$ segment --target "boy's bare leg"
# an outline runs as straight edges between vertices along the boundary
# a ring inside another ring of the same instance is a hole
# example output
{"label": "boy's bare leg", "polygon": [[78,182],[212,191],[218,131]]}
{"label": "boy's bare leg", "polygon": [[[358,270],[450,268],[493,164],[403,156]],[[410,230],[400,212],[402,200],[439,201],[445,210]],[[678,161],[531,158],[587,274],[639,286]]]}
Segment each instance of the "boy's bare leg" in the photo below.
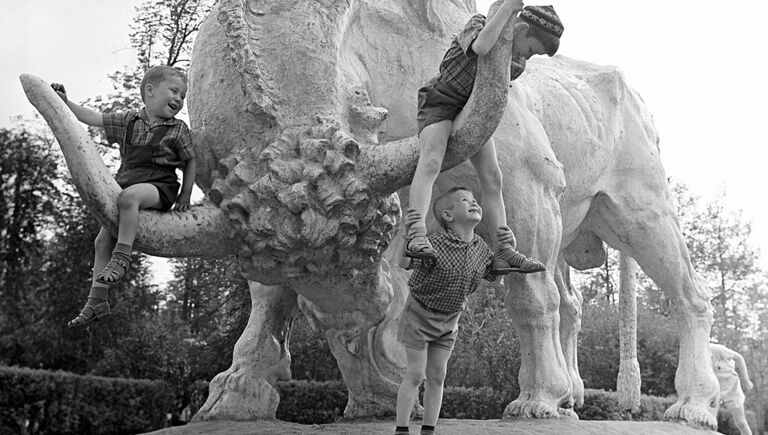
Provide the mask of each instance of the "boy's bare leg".
{"label": "boy's bare leg", "polygon": [[149,208],[158,208],[162,206],[159,193],[156,187],[147,183],[140,183],[125,188],[118,197],[119,223],[117,243],[112,253],[110,260],[104,268],[100,269],[96,279],[103,283],[112,283],[117,282],[124,276],[130,264],[130,258],[133,244],[138,230],[139,210]]}
{"label": "boy's bare leg", "polygon": [[504,245],[499,242],[497,233],[499,228],[507,228],[506,212],[502,192],[503,177],[498,162],[495,144],[491,137],[483,146],[470,160],[474,167],[479,179],[482,195],[483,219],[487,219],[488,227],[491,232],[491,250],[496,253],[493,266],[495,270],[505,273],[514,271],[526,273],[544,271],[545,267],[541,262],[529,259],[515,250],[516,246],[514,242]]}
{"label": "boy's bare leg", "polygon": [[435,426],[438,419],[442,403],[444,384],[448,361],[453,351],[430,344],[427,351],[426,378],[423,402],[424,411],[422,424],[428,426]]}
{"label": "boy's bare leg", "polygon": [[731,408],[729,409],[734,419],[734,421],[741,434],[742,435],[753,435],[747,421],[743,406],[736,408]]}
{"label": "boy's bare leg", "polygon": [[119,218],[119,230],[117,243],[120,243],[132,246],[138,229],[139,210],[149,208],[158,208],[162,206],[159,193],[156,187],[150,184],[144,183],[140,183],[128,187],[122,191],[118,198]]}
{"label": "boy's bare leg", "polygon": [[411,229],[417,230],[418,238],[412,244],[410,239],[406,246],[406,252],[412,253],[425,252],[431,252],[431,256],[434,256],[434,251],[426,238],[426,218],[430,204],[433,185],[441,169],[452,125],[452,121],[447,120],[426,126],[419,135],[420,150],[418,164],[409,190],[409,209],[416,210],[420,217],[417,222],[410,225],[407,232],[409,239],[415,233]]}
{"label": "boy's bare leg", "polygon": [[83,326],[89,323],[91,318],[99,314],[105,315],[109,313],[109,306],[106,304],[108,295],[109,285],[96,281],[97,274],[104,268],[110,258],[117,241],[103,226],[94,241],[94,262],[92,276],[92,283],[87,302],[77,317],[68,323],[69,327]]}
{"label": "boy's bare leg", "polygon": [[418,395],[418,388],[425,377],[425,371],[428,355],[427,349],[419,350],[411,348],[406,346],[406,353],[407,363],[406,372],[399,387],[397,400],[396,417],[396,426],[408,426],[410,421],[411,413]]}

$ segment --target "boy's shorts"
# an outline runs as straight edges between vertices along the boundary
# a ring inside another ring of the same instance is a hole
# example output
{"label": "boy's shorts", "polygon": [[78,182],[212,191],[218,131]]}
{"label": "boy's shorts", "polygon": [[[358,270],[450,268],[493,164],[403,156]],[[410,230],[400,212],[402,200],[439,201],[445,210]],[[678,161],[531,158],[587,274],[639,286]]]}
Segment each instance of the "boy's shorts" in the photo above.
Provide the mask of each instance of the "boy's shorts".
{"label": "boy's shorts", "polygon": [[132,185],[142,183],[152,184],[158,191],[161,204],[159,211],[169,211],[176,200],[180,186],[174,169],[168,168],[152,168],[148,167],[130,168],[121,167],[116,176],[116,180],[122,189],[124,189]]}
{"label": "boy's shorts", "polygon": [[455,95],[439,83],[430,81],[418,90],[418,103],[417,116],[418,134],[427,126],[441,121],[448,120],[453,121],[465,105],[467,100]]}
{"label": "boy's shorts", "polygon": [[458,323],[462,312],[450,313],[443,313],[424,307],[409,295],[402,312],[399,324],[397,337],[398,341],[411,348],[418,350],[424,350],[428,344],[436,346],[449,351],[453,350],[458,332]]}

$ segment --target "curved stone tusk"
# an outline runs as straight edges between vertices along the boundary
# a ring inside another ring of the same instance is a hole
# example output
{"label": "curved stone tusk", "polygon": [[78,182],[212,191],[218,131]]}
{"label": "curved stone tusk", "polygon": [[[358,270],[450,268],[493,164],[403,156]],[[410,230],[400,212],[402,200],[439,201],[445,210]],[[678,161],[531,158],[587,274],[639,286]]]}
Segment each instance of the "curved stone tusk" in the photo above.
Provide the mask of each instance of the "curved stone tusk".
{"label": "curved stone tusk", "polygon": [[[20,80],[28,99],[37,109],[50,126],[61,148],[76,187],[85,204],[94,214],[99,222],[113,234],[117,234],[118,216],[116,201],[121,189],[104,163],[94,143],[69,109],[46,81],[28,74],[21,74]],[[137,249],[148,254],[166,257],[220,257],[235,254],[238,245],[230,240],[229,224],[222,211],[211,204],[193,206],[189,211],[182,213],[173,212],[163,213],[146,210],[140,211],[140,224],[135,243]]]}
{"label": "curved stone tusk", "polygon": [[[448,170],[474,155],[489,140],[499,124],[507,104],[509,89],[513,20],[509,19],[494,46],[488,54],[479,58],[476,77],[472,93],[465,107],[455,120],[444,158],[442,170]],[[418,138],[414,136],[376,146],[366,147],[362,150],[358,166],[363,178],[373,192],[391,192],[411,183],[418,162],[419,150]]]}

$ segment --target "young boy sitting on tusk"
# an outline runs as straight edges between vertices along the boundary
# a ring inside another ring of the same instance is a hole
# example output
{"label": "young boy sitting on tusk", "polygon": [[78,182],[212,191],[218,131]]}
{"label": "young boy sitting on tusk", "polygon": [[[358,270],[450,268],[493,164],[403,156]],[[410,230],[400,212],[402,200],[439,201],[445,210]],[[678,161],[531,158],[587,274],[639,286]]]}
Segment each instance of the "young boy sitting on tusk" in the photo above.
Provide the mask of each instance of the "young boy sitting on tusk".
{"label": "young boy sitting on tusk", "polygon": [[[133,243],[137,233],[139,221],[139,210],[146,209],[187,211],[190,206],[190,198],[196,174],[196,163],[189,130],[185,122],[175,118],[183,105],[187,89],[187,79],[183,72],[168,66],[154,66],[146,72],[140,86],[141,96],[145,106],[138,112],[110,112],[100,113],[69,101],[63,85],[54,83],[53,88],[82,123],[105,128],[107,140],[111,143],[119,143],[122,163],[115,177],[122,190],[117,199],[117,206],[119,210],[119,228],[116,240],[103,226],[95,240],[95,254],[92,283],[88,299],[78,316],[68,323],[68,327],[78,327],[112,314],[107,299],[109,286],[121,280],[129,270]],[[179,167],[183,168],[183,183],[180,190],[175,170]]]}
{"label": "young boy sitting on tusk", "polygon": [[[454,120],[467,102],[473,89],[479,57],[484,56],[491,50],[508,20],[513,20],[511,80],[516,79],[524,70],[527,59],[536,54],[555,55],[564,26],[551,6],[523,6],[522,0],[504,0],[495,12],[487,19],[482,15],[473,16],[459,35],[455,37],[440,65],[439,73],[418,91],[418,121],[420,152],[417,168],[410,188],[409,205],[421,218],[407,226],[405,256],[413,258],[434,258],[435,251],[426,236],[425,211],[429,203],[433,185],[440,172]],[[493,140],[489,139],[470,160],[478,174],[482,193],[486,205],[489,227],[508,230],[502,191],[502,177]],[[545,270],[545,265],[516,251],[516,242],[514,238],[507,244],[495,239],[491,243],[494,250],[493,272],[500,275],[512,272],[531,273]]]}

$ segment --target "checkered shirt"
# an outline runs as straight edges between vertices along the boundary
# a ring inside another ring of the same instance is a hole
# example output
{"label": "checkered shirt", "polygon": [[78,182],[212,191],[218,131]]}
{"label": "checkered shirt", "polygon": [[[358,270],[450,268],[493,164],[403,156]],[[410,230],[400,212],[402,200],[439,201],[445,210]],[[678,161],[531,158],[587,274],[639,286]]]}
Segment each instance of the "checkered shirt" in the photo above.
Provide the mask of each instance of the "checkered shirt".
{"label": "checkered shirt", "polygon": [[491,272],[492,254],[485,242],[476,234],[470,243],[465,242],[454,232],[450,230],[442,232],[431,233],[427,236],[436,252],[437,264],[433,269],[425,268],[421,261],[414,261],[415,267],[408,283],[412,297],[423,306],[432,310],[445,313],[452,313],[463,311],[465,307],[467,296],[475,292],[479,285],[480,279],[491,281],[495,279]]}
{"label": "checkered shirt", "polygon": [[[472,92],[477,71],[478,55],[471,49],[471,45],[484,27],[486,22],[486,17],[480,13],[470,18],[461,32],[455,36],[440,65],[438,75],[431,79],[428,83],[438,83],[452,92],[454,97],[458,97],[466,102]],[[511,66],[511,77],[515,78],[515,68]]]}
{"label": "checkered shirt", "polygon": [[128,122],[134,118],[138,118],[134,124],[131,142],[132,146],[142,146],[148,144],[153,129],[161,125],[169,125],[169,129],[161,141],[157,150],[153,150],[153,163],[164,166],[173,166],[177,167],[184,166],[184,162],[197,156],[192,145],[191,135],[188,127],[184,121],[174,118],[166,119],[151,125],[144,109],[138,112],[103,112],[102,119],[108,142],[120,144],[121,158],[124,154],[124,141]]}

